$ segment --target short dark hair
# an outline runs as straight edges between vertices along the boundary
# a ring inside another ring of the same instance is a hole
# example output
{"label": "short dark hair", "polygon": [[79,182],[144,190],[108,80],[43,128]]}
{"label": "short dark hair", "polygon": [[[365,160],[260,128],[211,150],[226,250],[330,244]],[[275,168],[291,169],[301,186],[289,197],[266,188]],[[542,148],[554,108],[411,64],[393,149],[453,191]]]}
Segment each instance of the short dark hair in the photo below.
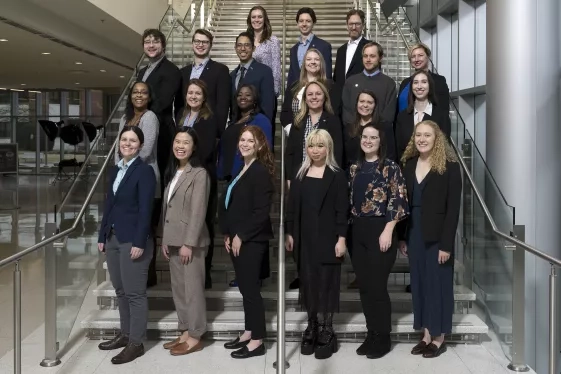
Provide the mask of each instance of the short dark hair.
{"label": "short dark hair", "polygon": [[[363,55],[365,50],[366,49],[370,47],[376,47],[378,52],[378,57],[379,55],[380,60],[384,57],[384,53],[383,48],[379,43],[372,41],[370,41],[364,45],[362,51],[361,50],[361,55]],[[382,67],[382,61],[379,61],[378,66],[379,69],[383,68]]]}
{"label": "short dark hair", "polygon": [[315,13],[313,9],[308,7],[303,7],[298,10],[296,17],[296,22],[298,22],[301,14],[309,14],[314,24],[317,22],[317,18]]}
{"label": "short dark hair", "polygon": [[427,96],[428,101],[434,105],[438,105],[436,94],[435,84],[433,79],[431,75],[428,71],[420,70],[412,75],[410,79],[410,88],[408,96],[408,105],[407,109],[406,109],[408,113],[414,113],[415,102],[416,98],[413,92],[413,82],[416,77],[421,74],[424,74],[427,78],[428,83],[429,87],[428,98]]}
{"label": "short dark hair", "polygon": [[193,142],[193,150],[188,162],[193,167],[201,167],[201,162],[198,149],[199,142],[199,138],[194,128],[186,126],[188,127],[177,127],[171,143],[169,160],[168,165],[165,171],[164,178],[164,185],[168,185],[171,181],[175,175],[178,167],[179,163],[173,152],[173,144],[177,135],[181,133],[186,133],[192,138]]}
{"label": "short dark hair", "polygon": [[365,24],[365,12],[359,9],[350,9],[346,16],[346,21],[348,22],[351,16],[356,15],[357,15],[360,17],[362,24]]}
{"label": "short dark hair", "polygon": [[151,87],[148,83],[140,81],[136,81],[131,87],[128,95],[128,99],[125,105],[125,123],[127,123],[134,118],[134,106],[132,102],[132,95],[134,88],[137,84],[142,84],[147,87],[148,95],[148,100],[147,109],[150,110],[153,99],[153,91]]}
{"label": "short dark hair", "polygon": [[194,42],[195,36],[197,34],[203,35],[207,37],[208,38],[210,42],[210,46],[212,46],[214,37],[211,32],[205,29],[200,28],[196,30],[195,31],[192,38],[192,42]]}
{"label": "short dark hair", "polygon": [[249,32],[246,31],[242,32],[236,37],[235,44],[237,44],[239,38],[241,37],[245,37],[249,38],[251,43],[252,47],[254,47],[254,43],[255,41],[254,36]]}
{"label": "short dark hair", "polygon": [[119,135],[119,140],[121,139],[122,135],[126,132],[130,131],[134,132],[137,136],[141,145],[145,144],[144,143],[144,135],[142,130],[137,126],[131,126],[125,125],[121,131]]}
{"label": "short dark hair", "polygon": [[148,37],[151,36],[156,40],[160,41],[164,50],[165,50],[166,46],[166,38],[165,36],[160,30],[156,29],[146,29],[143,33],[142,37],[142,41],[144,44],[144,40]]}

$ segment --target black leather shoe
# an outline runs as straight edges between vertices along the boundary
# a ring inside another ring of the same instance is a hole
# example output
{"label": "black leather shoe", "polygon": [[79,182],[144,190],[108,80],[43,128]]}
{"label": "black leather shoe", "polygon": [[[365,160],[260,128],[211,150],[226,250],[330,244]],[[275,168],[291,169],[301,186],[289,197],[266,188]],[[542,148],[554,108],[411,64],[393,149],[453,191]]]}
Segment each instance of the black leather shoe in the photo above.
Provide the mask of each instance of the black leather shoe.
{"label": "black leather shoe", "polygon": [[297,278],[293,280],[289,285],[289,289],[299,289],[300,285],[299,278]]}
{"label": "black leather shoe", "polygon": [[371,349],[371,344],[372,346],[374,335],[373,337],[373,332],[369,331],[365,340],[357,349],[356,351],[357,355],[361,356],[365,356]]}
{"label": "black leather shoe", "polygon": [[98,347],[101,350],[112,350],[121,348],[126,347],[129,342],[129,340],[128,336],[122,334],[118,334],[115,338],[111,339],[112,340],[105,341],[99,344]]}
{"label": "black leather shoe", "polygon": [[231,357],[238,359],[242,359],[260,356],[265,355],[266,351],[265,346],[266,345],[262,344],[261,345],[252,351],[249,351],[249,350],[246,345],[242,348],[238,350],[231,353]]}
{"label": "black leather shoe", "polygon": [[337,352],[338,348],[337,342],[337,338],[331,326],[323,326],[319,334],[315,350],[315,359],[326,359],[332,356],[332,354]]}
{"label": "black leather shoe", "polygon": [[304,332],[301,343],[301,355],[310,355],[314,353],[317,339],[318,335],[318,323],[317,319],[310,319],[308,322],[308,326]]}
{"label": "black leather shoe", "polygon": [[246,346],[250,341],[250,339],[247,340],[242,342],[239,337],[236,339],[225,343],[224,346],[227,349],[239,349]]}
{"label": "black leather shoe", "polygon": [[423,357],[426,358],[435,358],[447,351],[446,343],[442,343],[439,347],[434,344],[435,343],[430,343],[427,347],[423,353]]}
{"label": "black leather shoe", "polygon": [[405,291],[405,292],[410,293],[411,293],[411,286],[410,284],[406,286]]}
{"label": "black leather shoe", "polygon": [[122,364],[130,362],[135,360],[135,359],[144,355],[144,347],[142,343],[140,344],[129,343],[120,353],[111,359],[112,364]]}
{"label": "black leather shoe", "polygon": [[417,345],[412,348],[411,353],[413,355],[420,355],[424,353],[427,348],[428,345],[427,344],[425,341],[421,340]]}
{"label": "black leather shoe", "polygon": [[367,359],[378,359],[383,357],[390,352],[391,348],[391,339],[389,333],[383,333],[373,332],[373,341],[366,354]]}
{"label": "black leather shoe", "polygon": [[229,282],[229,287],[238,287],[238,284],[236,279],[233,280]]}

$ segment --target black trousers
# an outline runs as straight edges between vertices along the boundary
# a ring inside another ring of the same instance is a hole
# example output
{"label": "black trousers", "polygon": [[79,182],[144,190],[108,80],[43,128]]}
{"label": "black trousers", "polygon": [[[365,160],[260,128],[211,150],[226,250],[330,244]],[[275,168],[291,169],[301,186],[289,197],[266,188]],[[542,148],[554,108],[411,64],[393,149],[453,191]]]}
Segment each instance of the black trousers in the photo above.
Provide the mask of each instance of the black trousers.
{"label": "black trousers", "polygon": [[153,207],[151,223],[152,227],[152,233],[151,238],[148,239],[152,241],[154,250],[152,256],[148,269],[147,284],[151,286],[156,284],[157,280],[156,261],[158,252],[157,247],[155,231],[159,223],[162,207],[162,198],[154,199],[154,203]]}
{"label": "black trousers", "polygon": [[247,242],[242,244],[238,258],[230,255],[233,263],[240,292],[243,298],[243,303],[245,318],[245,330],[251,331],[252,339],[258,340],[266,337],[265,311],[264,304],[260,291],[260,276],[263,258],[268,252],[268,242]]}
{"label": "black trousers", "polygon": [[368,331],[373,331],[381,333],[391,333],[391,303],[387,287],[388,279],[396,259],[397,251],[397,235],[393,236],[391,248],[386,252],[381,252],[379,245],[379,238],[385,227],[386,223],[386,217],[360,217],[354,219],[352,226],[352,234],[353,252],[352,263],[357,279],[361,301]]}
{"label": "black trousers", "polygon": [[206,224],[209,232],[210,242],[207,254],[205,258],[205,264],[206,278],[208,282],[211,278],[210,273],[211,269],[214,249],[215,226],[218,202],[217,179],[212,177],[211,178],[211,183],[209,199],[207,207],[207,211],[205,219]]}

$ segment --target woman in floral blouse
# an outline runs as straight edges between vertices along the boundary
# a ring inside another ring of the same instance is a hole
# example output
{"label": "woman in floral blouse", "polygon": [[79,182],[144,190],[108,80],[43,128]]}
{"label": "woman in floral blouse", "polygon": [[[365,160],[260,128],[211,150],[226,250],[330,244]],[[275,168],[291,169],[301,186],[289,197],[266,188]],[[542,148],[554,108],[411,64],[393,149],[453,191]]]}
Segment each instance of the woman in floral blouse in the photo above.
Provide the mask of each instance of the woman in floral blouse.
{"label": "woman in floral blouse", "polygon": [[379,124],[369,123],[362,127],[360,134],[360,149],[357,162],[350,167],[350,195],[352,228],[351,233],[353,251],[352,262],[357,278],[361,301],[368,331],[366,340],[357,350],[357,355],[364,355],[368,358],[380,358],[390,351],[391,345],[390,335],[391,329],[391,303],[387,288],[388,279],[397,256],[397,238],[394,229],[397,223],[409,215],[405,180],[397,163],[386,158],[387,145],[383,129]]}

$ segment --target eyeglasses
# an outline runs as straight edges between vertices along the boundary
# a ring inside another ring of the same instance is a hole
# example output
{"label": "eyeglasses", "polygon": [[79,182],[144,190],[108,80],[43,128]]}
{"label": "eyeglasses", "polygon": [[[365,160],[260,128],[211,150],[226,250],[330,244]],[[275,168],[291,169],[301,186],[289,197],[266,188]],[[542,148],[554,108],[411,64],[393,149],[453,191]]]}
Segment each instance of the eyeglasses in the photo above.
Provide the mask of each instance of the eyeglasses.
{"label": "eyeglasses", "polygon": [[236,48],[250,48],[252,47],[251,43],[236,43]]}
{"label": "eyeglasses", "polygon": [[357,28],[362,26],[362,23],[361,22],[357,22],[355,23],[348,23],[348,26],[351,27],[357,27]]}
{"label": "eyeglasses", "polygon": [[196,45],[203,45],[205,46],[210,44],[210,41],[206,40],[193,40],[193,44]]}

